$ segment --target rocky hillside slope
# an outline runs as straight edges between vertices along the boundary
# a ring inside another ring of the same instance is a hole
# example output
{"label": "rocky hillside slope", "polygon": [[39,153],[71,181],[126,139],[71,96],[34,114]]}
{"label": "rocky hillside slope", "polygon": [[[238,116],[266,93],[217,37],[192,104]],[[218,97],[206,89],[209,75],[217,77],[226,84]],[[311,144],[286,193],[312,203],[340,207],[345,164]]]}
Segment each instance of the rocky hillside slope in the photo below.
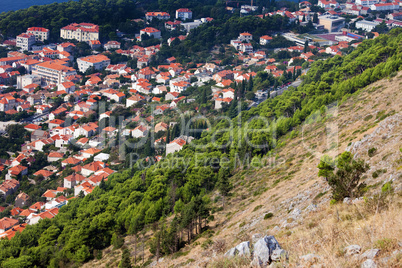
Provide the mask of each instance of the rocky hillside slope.
{"label": "rocky hillside slope", "polygon": [[[277,151],[265,161],[265,167],[240,171],[233,178],[234,189],[223,210],[218,209],[209,225],[210,229],[206,231],[193,242],[174,255],[162,258],[157,262],[153,259],[153,266],[164,267],[249,267],[253,257],[246,254],[241,257],[228,257],[223,254],[243,241],[249,241],[251,249],[253,244],[266,235],[273,235],[286,254],[281,256],[283,260],[270,266],[274,267],[279,264],[289,267],[361,267],[402,267],[402,215],[401,211],[402,199],[402,116],[400,103],[402,99],[402,71],[394,77],[381,80],[361,90],[344,102],[329,108],[325,114],[313,116],[300,127],[279,141]],[[324,155],[336,156],[346,150],[370,164],[370,169],[363,178],[367,185],[365,199],[346,200],[341,204],[330,205],[331,190],[326,181],[317,176],[319,159]],[[103,259],[90,262],[84,267],[116,267],[120,259],[120,250],[105,250]],[[372,198],[375,194],[381,193],[385,182],[391,182],[392,194],[385,194]],[[126,243],[133,255],[133,237],[126,237]],[[217,193],[214,205],[218,208],[221,204]],[[145,249],[145,261],[150,257]],[[238,255],[240,251],[232,251],[232,255]]]}

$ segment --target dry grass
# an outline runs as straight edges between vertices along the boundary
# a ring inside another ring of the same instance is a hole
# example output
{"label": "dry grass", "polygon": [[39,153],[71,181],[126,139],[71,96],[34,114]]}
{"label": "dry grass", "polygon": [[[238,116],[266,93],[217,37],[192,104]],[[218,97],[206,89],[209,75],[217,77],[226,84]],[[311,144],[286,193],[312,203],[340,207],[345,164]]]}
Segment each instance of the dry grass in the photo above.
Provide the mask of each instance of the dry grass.
{"label": "dry grass", "polygon": [[[344,247],[355,244],[361,246],[363,252],[368,249],[379,248],[380,252],[377,260],[381,260],[381,258],[390,256],[394,250],[398,248],[398,243],[402,238],[402,216],[401,212],[402,200],[401,196],[395,196],[389,204],[389,208],[379,213],[375,213],[363,203],[352,205],[341,204],[327,207],[311,215],[309,221],[302,225],[294,229],[291,235],[285,238],[283,234],[278,236],[278,240],[282,242],[283,247],[287,249],[290,253],[290,264],[297,264],[299,256],[311,253],[317,254],[323,257],[325,267],[355,267],[361,262],[353,258],[344,256]],[[396,258],[386,264],[377,263],[381,267],[402,267],[402,257],[392,256]],[[311,228],[310,222],[315,222],[318,224]]]}
{"label": "dry grass", "polygon": [[[277,144],[284,144],[270,157],[270,164],[262,169],[239,172],[233,179],[235,187],[233,194],[223,210],[214,214],[215,220],[208,224],[215,233],[211,239],[216,243],[206,249],[200,247],[206,238],[202,237],[181,251],[190,252],[184,256],[173,258],[168,255],[158,267],[247,267],[250,261],[239,258],[228,260],[222,257],[222,253],[239,243],[250,239],[252,234],[274,234],[283,248],[289,251],[289,266],[294,268],[303,254],[316,253],[324,258],[325,267],[358,267],[360,262],[344,256],[343,250],[346,245],[359,244],[363,251],[375,247],[382,247],[379,259],[389,256],[398,241],[402,241],[401,224],[402,220],[401,205],[401,196],[395,195],[387,210],[368,209],[361,204],[353,205],[329,205],[330,191],[326,182],[317,176],[317,165],[322,154],[337,155],[345,150],[351,142],[356,142],[373,133],[380,123],[377,116],[401,114],[402,91],[399,84],[402,80],[395,77],[391,82],[387,80],[376,82],[340,106],[337,116],[294,130],[299,133],[294,137],[286,136],[279,140]],[[385,139],[383,135],[374,138],[369,145],[362,145],[354,153],[369,163],[371,168],[365,181],[370,187],[367,195],[371,195],[379,190],[384,182],[393,177],[396,193],[402,190],[402,154],[399,150],[402,146],[401,136],[402,126],[398,125]],[[388,262],[389,267],[402,267],[401,256],[395,255]],[[302,216],[294,219],[289,216],[294,207],[303,211]],[[371,177],[374,171],[385,167],[388,171],[375,178]],[[338,128],[337,135],[327,135],[327,126]],[[373,157],[369,157],[367,152],[370,147],[376,147],[377,151]],[[310,212],[305,210],[310,204],[317,204],[317,210]],[[106,263],[105,259],[89,263],[87,267]],[[264,214],[273,213],[273,217],[264,220]],[[280,226],[280,231],[274,231],[274,226]],[[146,260],[150,255],[146,249]],[[214,206],[221,206],[218,201]]]}

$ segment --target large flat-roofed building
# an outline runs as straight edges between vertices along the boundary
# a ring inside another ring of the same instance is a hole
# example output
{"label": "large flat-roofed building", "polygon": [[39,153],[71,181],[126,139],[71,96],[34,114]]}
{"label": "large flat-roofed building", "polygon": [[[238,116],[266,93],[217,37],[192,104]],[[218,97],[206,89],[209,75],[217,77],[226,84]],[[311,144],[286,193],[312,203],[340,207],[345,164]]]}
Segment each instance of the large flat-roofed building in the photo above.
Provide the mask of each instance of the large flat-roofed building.
{"label": "large flat-roofed building", "polygon": [[65,82],[65,78],[68,76],[77,74],[75,69],[67,66],[68,64],[67,62],[60,60],[51,61],[45,62],[38,64],[33,68],[32,73],[34,75],[40,76],[42,80],[42,84],[48,85],[51,84],[57,85]]}
{"label": "large flat-roofed building", "polygon": [[380,23],[376,21],[372,21],[360,20],[362,21],[357,21],[355,27],[358,29],[363,29],[365,31],[369,32],[373,30],[376,26],[380,24]]}
{"label": "large flat-roofed building", "polygon": [[78,58],[77,61],[78,67],[81,72],[85,72],[87,69],[92,67],[96,70],[100,70],[107,67],[110,63],[110,59],[104,55],[100,55],[102,54],[98,55],[94,55],[81,58]]}
{"label": "large flat-roofed building", "polygon": [[319,24],[324,25],[324,28],[328,30],[328,32],[334,32],[338,31],[345,26],[345,18],[333,15],[322,15],[324,16],[319,16]]}
{"label": "large flat-roofed building", "polygon": [[50,33],[50,31],[48,29],[40,27],[31,27],[27,29],[27,33],[30,33],[35,35],[36,40],[44,41],[49,39]]}
{"label": "large flat-roofed building", "polygon": [[74,39],[80,42],[86,42],[92,40],[99,40],[99,26],[94,24],[88,23],[84,23],[76,24],[78,23],[73,23],[69,25],[62,28],[61,29],[60,33],[60,37],[64,39]]}

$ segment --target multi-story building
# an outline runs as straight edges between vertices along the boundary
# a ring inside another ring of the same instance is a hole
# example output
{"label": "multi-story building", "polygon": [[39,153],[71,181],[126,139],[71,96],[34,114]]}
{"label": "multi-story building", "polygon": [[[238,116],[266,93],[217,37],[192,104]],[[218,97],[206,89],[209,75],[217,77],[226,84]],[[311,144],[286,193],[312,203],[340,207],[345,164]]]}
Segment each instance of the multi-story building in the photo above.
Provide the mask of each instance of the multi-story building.
{"label": "multi-story building", "polygon": [[192,19],[192,11],[189,9],[185,8],[181,8],[177,10],[176,11],[176,19],[184,20],[188,19]]}
{"label": "multi-story building", "polygon": [[345,18],[334,15],[321,15],[323,16],[319,16],[319,24],[324,25],[324,28],[328,30],[328,32],[334,32],[338,31],[345,26]]}
{"label": "multi-story building", "polygon": [[31,33],[23,33],[19,35],[18,35],[16,39],[16,46],[21,48],[22,50],[26,51],[30,50],[31,47],[36,41],[35,35]]}
{"label": "multi-story building", "polygon": [[146,20],[151,21],[154,19],[157,19],[166,20],[170,19],[170,17],[169,13],[165,12],[148,12],[145,14]]}
{"label": "multi-story building", "polygon": [[77,61],[78,67],[81,72],[85,72],[87,69],[92,67],[96,70],[100,70],[107,67],[110,63],[110,59],[104,55],[99,54],[101,55],[93,55],[81,58],[78,58]]}
{"label": "multi-story building", "polygon": [[99,40],[99,26],[94,24],[88,23],[84,23],[76,24],[78,23],[73,23],[69,25],[62,28],[61,29],[60,33],[60,37],[64,39],[74,39],[80,42],[86,42],[92,40]]}
{"label": "multi-story building", "polygon": [[51,61],[45,62],[38,64],[33,68],[32,73],[34,75],[40,76],[42,80],[42,84],[48,85],[51,84],[57,85],[64,82],[66,77],[72,75],[77,75],[76,70],[72,68],[67,66],[68,62],[62,62],[61,60],[57,60],[55,61]]}
{"label": "multi-story building", "polygon": [[27,33],[30,33],[35,35],[36,40],[44,41],[49,39],[50,35],[50,33],[49,29],[44,28],[40,27],[31,27],[27,29]]}
{"label": "multi-story building", "polygon": [[399,10],[399,4],[397,3],[377,3],[379,4],[374,4],[370,6],[370,9],[373,11],[390,11]]}
{"label": "multi-story building", "polygon": [[144,34],[146,34],[151,37],[159,39],[160,37],[161,39],[161,32],[159,30],[152,27],[149,27],[145,28],[141,30],[140,31],[140,37]]}
{"label": "multi-story building", "polygon": [[363,29],[365,31],[369,32],[373,30],[376,26],[380,24],[380,23],[376,21],[372,21],[362,20],[361,21],[357,21],[355,27],[358,29]]}
{"label": "multi-story building", "polygon": [[355,3],[357,5],[361,5],[366,7],[370,7],[370,6],[379,2],[378,0],[356,0]]}
{"label": "multi-story building", "polygon": [[29,75],[19,76],[17,78],[17,89],[21,89],[28,85],[35,84],[41,85],[41,77],[37,75],[33,75],[27,74]]}
{"label": "multi-story building", "polygon": [[247,32],[242,32],[244,33],[240,33],[237,40],[241,41],[242,42],[244,41],[249,42],[251,41],[253,36],[251,36],[253,35]]}
{"label": "multi-story building", "polygon": [[271,36],[265,35],[263,36],[261,36],[260,39],[260,45],[267,45],[273,38]]}

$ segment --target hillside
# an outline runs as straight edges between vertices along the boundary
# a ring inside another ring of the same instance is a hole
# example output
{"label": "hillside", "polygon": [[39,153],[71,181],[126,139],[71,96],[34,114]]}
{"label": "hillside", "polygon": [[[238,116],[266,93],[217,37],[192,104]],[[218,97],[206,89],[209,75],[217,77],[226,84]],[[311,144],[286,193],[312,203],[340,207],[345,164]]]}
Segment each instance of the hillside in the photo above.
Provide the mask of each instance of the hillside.
{"label": "hillside", "polygon": [[[329,110],[326,119],[319,117],[304,124],[277,142],[283,146],[278,146],[268,165],[258,170],[240,171],[232,180],[235,186],[232,197],[223,210],[214,214],[215,220],[210,223],[211,228],[190,245],[182,249],[179,253],[161,259],[158,267],[247,267],[250,261],[238,259],[230,260],[222,257],[223,253],[243,241],[255,239],[259,235],[274,235],[282,247],[289,252],[289,265],[301,264],[299,256],[313,253],[322,257],[321,263],[328,267],[356,267],[360,261],[344,256],[343,250],[347,245],[359,244],[363,250],[380,247],[381,251],[376,260],[379,267],[397,267],[402,264],[400,241],[402,237],[401,191],[402,187],[402,143],[401,139],[402,127],[401,98],[402,71],[396,76],[373,83],[353,95],[340,105]],[[382,184],[391,180],[395,193],[389,205],[389,209],[378,211],[369,207],[362,201],[346,204],[330,205],[331,194],[327,182],[317,176],[319,160],[323,154],[335,156],[346,150],[351,151],[356,157],[364,159],[371,166],[365,177],[368,191],[365,195],[369,197],[381,191]],[[114,267],[120,260],[120,252],[108,248],[104,257],[100,260],[90,262],[83,267]],[[126,237],[126,243],[133,252],[134,237]],[[375,153],[371,158],[368,154],[369,148],[377,148]],[[269,212],[273,213],[273,217],[264,220],[264,216]],[[399,254],[392,253],[399,248]]]}
{"label": "hillside", "polygon": [[[394,29],[389,34],[380,36],[372,40],[366,40],[348,55],[314,62],[299,88],[286,90],[283,94],[239,114],[234,105],[229,118],[218,117],[207,131],[203,131],[200,138],[193,141],[174,154],[170,154],[154,165],[144,168],[138,163],[131,168],[112,175],[86,196],[80,195],[61,208],[58,215],[52,220],[46,219],[28,227],[12,239],[0,241],[0,263],[5,267],[59,266],[64,267],[76,266],[106,255],[100,262],[114,266],[120,258],[118,250],[113,251],[108,261],[107,251],[111,251],[110,245],[121,246],[121,240],[128,235],[127,244],[132,246],[145,244],[145,263],[150,263],[159,257],[165,256],[162,266],[184,263],[194,266],[193,262],[213,264],[213,249],[219,250],[219,255],[252,235],[275,231],[278,241],[290,252],[290,260],[296,261],[299,254],[310,251],[307,241],[314,243],[316,239],[305,239],[300,249],[291,249],[299,243],[292,242],[292,231],[306,225],[315,228],[308,218],[314,217],[305,211],[306,207],[321,219],[329,219],[329,213],[325,213],[324,208],[333,209],[338,207],[328,207],[330,196],[325,182],[317,178],[317,164],[323,153],[335,156],[344,151],[348,144],[353,145],[353,153],[369,161],[372,168],[367,174],[366,196],[381,188],[386,178],[393,172],[393,179],[400,179],[393,167],[385,167],[381,165],[399,165],[399,155],[388,155],[385,144],[389,140],[398,145],[388,148],[395,154],[399,154],[400,140],[395,140],[399,132],[398,120],[400,93],[398,72],[402,63],[401,42],[401,29]],[[339,107],[338,116],[328,114],[326,107]],[[240,168],[235,164],[239,158],[245,166],[252,165],[255,169]],[[376,127],[382,127],[370,138],[362,135],[375,131]],[[372,83],[384,78],[390,79],[382,82],[383,87]],[[330,251],[320,252],[318,247],[317,254],[332,256]],[[397,182],[391,186],[398,191],[400,187]],[[335,105],[337,101],[342,101],[342,105]],[[372,157],[368,159],[367,154],[369,150]],[[394,120],[392,124],[386,125],[389,120]],[[362,139],[361,143],[351,144]]]}

